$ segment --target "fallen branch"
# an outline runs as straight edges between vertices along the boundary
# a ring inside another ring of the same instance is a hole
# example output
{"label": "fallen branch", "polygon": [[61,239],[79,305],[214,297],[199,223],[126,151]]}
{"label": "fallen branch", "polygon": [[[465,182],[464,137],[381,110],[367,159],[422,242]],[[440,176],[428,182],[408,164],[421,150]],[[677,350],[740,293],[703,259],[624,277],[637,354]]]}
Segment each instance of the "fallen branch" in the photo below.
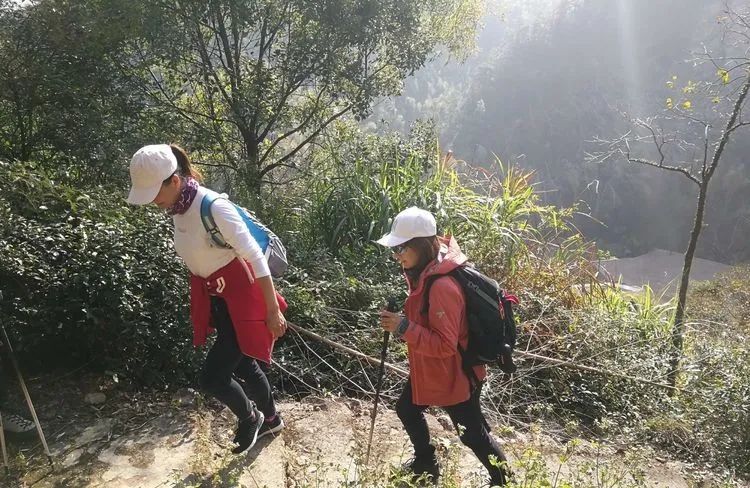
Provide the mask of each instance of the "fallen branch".
{"label": "fallen branch", "polygon": [[640,383],[647,384],[675,391],[679,391],[680,389],[670,385],[628,375],[622,373],[618,373],[580,364],[570,361],[562,360],[539,355],[522,351],[514,351],[514,353],[520,356],[547,362],[557,365],[595,373],[607,376],[617,377]]}
{"label": "fallen branch", "polygon": [[[607,376],[617,377],[640,383],[647,384],[674,391],[679,391],[680,389],[667,384],[662,383],[621,373],[609,371],[598,368],[560,359],[552,358],[522,351],[513,351],[519,356],[547,362],[555,365],[594,373]],[[292,323],[287,322],[288,326],[300,334],[307,336],[334,348],[365,360],[374,365],[379,366],[380,360],[325,338],[311,331]],[[388,369],[399,374],[404,377],[408,377],[408,371],[386,362],[384,366]]]}
{"label": "fallen branch", "polygon": [[[380,360],[323,337],[311,331],[290,322],[287,322],[288,327],[303,335],[307,336],[341,351],[342,351],[367,361],[372,364],[378,366],[381,364]],[[384,367],[404,377],[408,377],[408,371],[386,362],[385,362]]]}

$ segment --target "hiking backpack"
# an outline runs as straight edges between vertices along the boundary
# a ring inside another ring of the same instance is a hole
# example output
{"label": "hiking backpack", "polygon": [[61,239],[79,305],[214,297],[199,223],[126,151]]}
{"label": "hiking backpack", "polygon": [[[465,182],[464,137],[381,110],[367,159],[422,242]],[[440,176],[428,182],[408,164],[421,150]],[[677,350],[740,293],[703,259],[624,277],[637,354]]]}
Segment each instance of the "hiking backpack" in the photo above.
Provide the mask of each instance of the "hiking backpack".
{"label": "hiking backpack", "polygon": [[[281,241],[269,228],[264,225],[248,210],[236,204],[232,203],[242,218],[250,233],[257,243],[264,254],[268,264],[271,275],[276,278],[282,277],[288,266],[286,251]],[[223,248],[232,249],[222,236],[211,213],[211,207],[215,200],[224,197],[209,195],[204,196],[201,202],[200,215],[204,227],[211,237],[215,244]]]}
{"label": "hiking backpack", "polygon": [[516,343],[517,334],[515,320],[512,306],[518,303],[518,298],[503,291],[495,281],[469,266],[459,266],[447,274],[429,277],[425,285],[422,313],[427,314],[429,307],[429,295],[430,289],[435,280],[443,276],[451,276],[458,282],[464,293],[468,326],[468,343],[465,351],[459,344],[459,350],[464,368],[471,379],[478,382],[472,368],[477,365],[488,364],[497,364],[502,371],[509,374],[515,372],[517,368],[512,359],[512,353]]}

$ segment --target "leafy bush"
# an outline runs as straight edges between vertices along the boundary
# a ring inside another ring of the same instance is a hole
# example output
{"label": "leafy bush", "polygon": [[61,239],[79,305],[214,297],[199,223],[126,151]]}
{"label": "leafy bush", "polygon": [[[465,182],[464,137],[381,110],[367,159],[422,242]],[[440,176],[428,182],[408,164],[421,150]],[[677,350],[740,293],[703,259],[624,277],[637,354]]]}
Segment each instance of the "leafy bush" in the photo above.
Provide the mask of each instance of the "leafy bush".
{"label": "leafy bush", "polygon": [[[491,376],[487,389],[487,402],[495,413],[510,413],[513,418],[530,422],[541,421],[552,431],[631,443],[652,443],[679,456],[712,468],[714,473],[748,473],[750,446],[750,372],[746,329],[741,326],[743,314],[733,311],[741,323],[721,323],[707,319],[705,312],[727,314],[717,303],[735,303],[748,284],[735,273],[724,280],[696,288],[688,303],[692,314],[678,392],[673,392],[658,386],[622,377],[639,378],[662,384],[669,368],[672,304],[657,303],[648,289],[643,294],[627,296],[616,290],[604,289],[601,294],[591,294],[585,305],[571,309],[558,309],[540,315],[528,326],[519,348],[549,357],[572,361],[575,366],[593,367],[603,372],[583,371],[570,367],[556,367],[543,360],[519,357],[520,369],[510,385],[503,376]],[[709,300],[714,306],[707,306],[706,286],[714,291]]]}
{"label": "leafy bush", "polygon": [[16,349],[25,356],[25,361],[47,366],[88,363],[95,367],[105,368],[149,382],[169,383],[186,378],[195,357],[189,345],[190,331],[187,320],[186,273],[172,250],[170,227],[165,218],[143,210],[126,208],[118,191],[102,188],[81,191],[60,183],[34,165],[0,163],[0,185],[7,190],[0,198],[0,280],[4,294],[0,309],[4,321],[14,337]]}
{"label": "leafy bush", "polygon": [[691,455],[698,455],[715,465],[727,465],[744,474],[750,474],[750,352],[750,275],[747,265],[736,267],[710,283],[696,284],[688,299],[689,328],[686,343],[686,356],[682,364],[683,373],[679,385],[686,390],[676,398],[672,421],[689,426],[689,437],[665,438],[664,433],[675,432],[656,425],[651,428],[652,438]]}

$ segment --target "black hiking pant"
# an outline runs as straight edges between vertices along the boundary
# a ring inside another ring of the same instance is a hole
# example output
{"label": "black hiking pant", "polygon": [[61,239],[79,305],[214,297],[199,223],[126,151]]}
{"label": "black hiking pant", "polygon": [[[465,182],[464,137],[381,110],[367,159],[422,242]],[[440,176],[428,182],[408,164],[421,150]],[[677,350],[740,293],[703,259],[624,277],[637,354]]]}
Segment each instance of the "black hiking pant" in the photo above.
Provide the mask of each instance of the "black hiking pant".
{"label": "black hiking pant", "polygon": [[[490,456],[494,455],[499,462],[507,462],[507,458],[497,443],[490,434],[480,407],[479,398],[480,388],[477,388],[469,400],[455,405],[442,407],[448,414],[452,421],[463,444],[470,448],[486,468],[493,483],[502,486],[506,484],[508,476],[508,470],[490,464]],[[408,380],[401,395],[396,404],[396,411],[414,447],[415,457],[420,458],[430,457],[434,455],[435,449],[430,443],[430,436],[424,412],[429,406],[415,405],[412,398],[412,391],[411,380]]]}
{"label": "black hiking pant", "polygon": [[270,386],[261,362],[244,355],[240,349],[232,321],[225,301],[220,297],[211,296],[211,311],[212,323],[217,332],[217,338],[207,355],[200,379],[201,389],[226,405],[240,420],[248,418],[252,413],[251,399],[267,419],[277,414]]}

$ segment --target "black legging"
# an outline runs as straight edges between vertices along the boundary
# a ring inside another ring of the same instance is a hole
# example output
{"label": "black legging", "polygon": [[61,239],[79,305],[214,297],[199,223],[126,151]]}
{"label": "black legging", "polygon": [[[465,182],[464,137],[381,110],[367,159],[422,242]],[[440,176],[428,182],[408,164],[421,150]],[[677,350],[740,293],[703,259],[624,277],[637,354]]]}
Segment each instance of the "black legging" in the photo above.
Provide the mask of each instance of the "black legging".
{"label": "black legging", "polygon": [[[469,400],[455,405],[442,407],[449,415],[460,436],[462,443],[471,449],[489,472],[493,484],[504,485],[507,481],[507,470],[492,465],[490,461],[490,455],[494,455],[499,462],[507,462],[507,458],[497,443],[490,434],[485,422],[479,403],[479,389]],[[416,457],[428,457],[434,454],[435,449],[430,443],[430,435],[424,413],[428,406],[417,405],[413,404],[411,380],[408,380],[401,395],[396,404],[396,411],[414,447]]]}
{"label": "black legging", "polygon": [[[268,380],[258,361],[243,354],[239,347],[234,327],[225,302],[222,298],[211,296],[211,311],[212,323],[217,331],[217,338],[207,355],[200,379],[201,388],[229,407],[232,412],[241,420],[250,417],[252,410],[251,399],[263,413],[266,418],[274,417],[276,410]],[[234,379],[233,373],[244,382],[246,390]]]}

